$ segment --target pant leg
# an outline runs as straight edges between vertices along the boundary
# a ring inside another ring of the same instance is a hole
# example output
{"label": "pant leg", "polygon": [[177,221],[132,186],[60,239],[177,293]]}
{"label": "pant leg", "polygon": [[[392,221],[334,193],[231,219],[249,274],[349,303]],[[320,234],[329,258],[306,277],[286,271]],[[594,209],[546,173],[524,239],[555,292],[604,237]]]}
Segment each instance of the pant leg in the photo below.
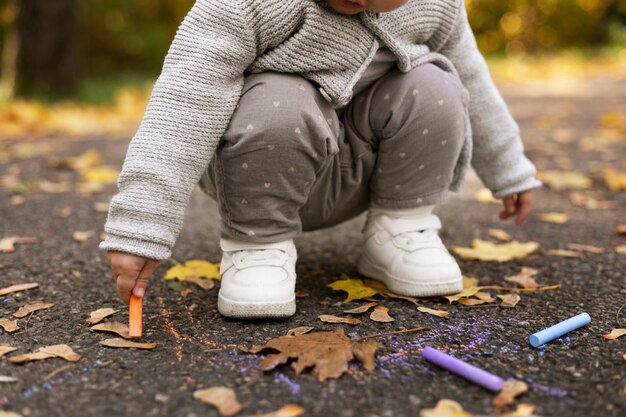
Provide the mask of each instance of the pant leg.
{"label": "pant leg", "polygon": [[465,140],[465,92],[457,77],[432,64],[425,64],[405,73],[395,69],[378,80],[353,100],[346,110],[344,117],[348,136],[358,136],[369,142],[377,155],[376,167],[370,182],[370,200],[378,205],[390,208],[407,208],[435,204],[445,199]]}

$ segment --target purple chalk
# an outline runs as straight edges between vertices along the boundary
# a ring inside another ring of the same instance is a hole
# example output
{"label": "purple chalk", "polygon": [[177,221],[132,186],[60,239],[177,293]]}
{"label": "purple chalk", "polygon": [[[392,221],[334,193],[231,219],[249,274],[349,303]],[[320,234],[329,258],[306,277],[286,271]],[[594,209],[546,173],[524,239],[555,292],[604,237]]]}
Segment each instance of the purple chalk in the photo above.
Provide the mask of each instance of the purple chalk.
{"label": "purple chalk", "polygon": [[447,370],[465,378],[489,390],[496,392],[501,390],[505,381],[501,378],[486,371],[469,364],[461,360],[427,346],[423,350],[422,354],[425,359]]}

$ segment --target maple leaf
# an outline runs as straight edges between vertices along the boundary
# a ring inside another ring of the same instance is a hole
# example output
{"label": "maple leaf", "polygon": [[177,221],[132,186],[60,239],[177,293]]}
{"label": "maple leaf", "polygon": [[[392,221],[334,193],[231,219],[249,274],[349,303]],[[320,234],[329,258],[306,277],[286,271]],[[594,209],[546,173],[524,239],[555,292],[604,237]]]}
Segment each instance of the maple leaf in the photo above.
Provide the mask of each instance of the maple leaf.
{"label": "maple leaf", "polygon": [[533,241],[525,242],[512,241],[504,244],[497,244],[479,239],[473,239],[471,248],[452,246],[453,251],[459,255],[464,259],[474,259],[484,261],[494,261],[503,262],[526,257],[537,250],[539,248],[539,244]]}
{"label": "maple leaf", "polygon": [[[219,270],[219,264],[201,260],[190,260],[182,264],[178,264],[166,271],[165,278],[167,280],[177,279],[181,281],[188,280],[188,277],[202,278],[220,280],[221,276]],[[196,280],[191,279],[191,281],[199,285]]]}
{"label": "maple leaf", "polygon": [[538,273],[538,270],[531,268],[526,267],[522,267],[522,271],[516,275],[504,278],[505,281],[520,284],[524,288],[539,288],[539,284],[538,284],[533,277]]}
{"label": "maple leaf", "polygon": [[378,294],[378,291],[369,287],[364,284],[363,280],[359,279],[353,279],[349,278],[344,274],[342,274],[341,277],[346,279],[339,280],[326,285],[334,290],[340,290],[348,292],[348,297],[344,301],[345,304],[356,299],[360,299],[370,297]]}
{"label": "maple leaf", "polygon": [[321,332],[309,333],[298,336],[282,336],[268,341],[261,350],[272,349],[280,353],[268,355],[262,362],[260,367],[265,371],[270,371],[279,365],[287,363],[291,359],[296,359],[292,366],[298,376],[307,368],[312,367],[312,373],[320,382],[330,378],[337,378],[347,371],[349,362],[355,357],[361,362],[366,370],[371,372],[374,368],[374,359],[375,343],[364,343],[353,341],[346,336],[341,326],[332,332]]}

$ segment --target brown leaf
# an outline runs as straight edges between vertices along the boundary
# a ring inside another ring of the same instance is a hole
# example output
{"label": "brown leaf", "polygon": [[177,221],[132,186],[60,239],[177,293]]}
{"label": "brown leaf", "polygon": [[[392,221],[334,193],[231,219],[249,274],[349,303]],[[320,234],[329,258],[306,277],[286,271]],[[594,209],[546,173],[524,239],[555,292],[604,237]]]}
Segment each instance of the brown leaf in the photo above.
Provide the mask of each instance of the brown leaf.
{"label": "brown leaf", "polygon": [[55,345],[47,346],[39,348],[39,352],[41,352],[63,358],[67,361],[72,362],[76,362],[80,360],[81,356],[75,353],[68,345],[64,344]]}
{"label": "brown leaf", "polygon": [[37,239],[36,237],[21,237],[14,236],[0,239],[0,252],[7,253],[11,253],[15,251],[15,244],[29,244],[36,243]]}
{"label": "brown leaf", "polygon": [[375,302],[371,302],[366,304],[365,304],[355,308],[346,310],[343,310],[344,313],[355,314],[359,314],[367,312],[370,308],[377,305],[379,303]]}
{"label": "brown leaf", "polygon": [[447,317],[450,313],[446,311],[442,311],[429,308],[420,306],[421,307],[417,307],[418,311],[440,317]]}
{"label": "brown leaf", "polygon": [[547,254],[551,256],[557,256],[573,258],[582,258],[583,254],[579,252],[569,250],[561,249],[549,249],[551,250],[547,250]]}
{"label": "brown leaf", "polygon": [[534,413],[535,406],[531,404],[522,403],[517,406],[517,408],[515,411],[501,414],[498,414],[498,417],[542,417]]}
{"label": "brown leaf", "polygon": [[603,253],[604,249],[595,246],[583,244],[574,243],[570,243],[566,246],[570,249],[580,251],[591,252],[589,253],[599,254]]}
{"label": "brown leaf", "polygon": [[129,348],[148,349],[152,349],[156,347],[156,343],[139,343],[124,339],[118,338],[113,338],[109,339],[101,340],[100,344],[108,347],[121,348]]}
{"label": "brown leaf", "polygon": [[334,332],[318,332],[310,333],[299,336],[282,336],[268,341],[263,348],[276,350],[280,353],[268,355],[261,363],[261,369],[268,371],[281,364],[287,363],[291,359],[296,359],[292,366],[298,375],[308,368],[312,368],[312,373],[320,382],[330,378],[337,378],[348,370],[348,362],[356,357],[368,366],[374,349],[355,345],[363,344],[359,342],[354,342],[347,337],[342,328],[338,327]]}
{"label": "brown leaf", "polygon": [[626,235],[626,224],[621,224],[617,226],[616,227],[616,231],[619,235],[620,234]]}
{"label": "brown leaf", "polygon": [[17,318],[22,318],[33,312],[44,309],[48,309],[56,304],[50,303],[43,303],[39,302],[37,303],[29,304],[22,307],[14,313],[13,312],[13,316]]}
{"label": "brown leaf", "polygon": [[107,322],[92,326],[89,330],[95,331],[110,332],[118,335],[126,339],[130,339],[129,333],[129,329],[127,325],[123,323],[119,322]]}
{"label": "brown leaf", "polygon": [[28,283],[26,284],[19,284],[8,287],[1,289],[0,290],[0,296],[2,296],[10,293],[22,291],[38,287],[40,285],[36,283]]}
{"label": "brown leaf", "polygon": [[1,357],[6,354],[11,352],[17,350],[17,348],[9,346],[1,345],[0,346],[0,357]]}
{"label": "brown leaf", "polygon": [[420,413],[420,417],[472,417],[472,415],[464,410],[460,404],[452,400],[446,399],[439,400],[434,409],[423,409]]}
{"label": "brown leaf", "polygon": [[289,404],[284,406],[280,409],[276,411],[268,413],[251,415],[245,416],[243,417],[297,417],[304,414],[305,410],[298,405],[294,404]]}
{"label": "brown leaf", "polygon": [[623,255],[626,255],[626,245],[620,245],[615,248],[616,253]]}
{"label": "brown leaf", "polygon": [[376,306],[370,315],[370,319],[377,322],[382,322],[384,323],[396,321],[388,314],[389,310],[387,307],[381,306]]}
{"label": "brown leaf", "polygon": [[200,278],[196,276],[188,276],[183,280],[185,281],[193,283],[197,285],[204,290],[209,290],[215,287],[215,283],[214,281],[210,279]]}
{"label": "brown leaf", "polygon": [[476,287],[478,286],[478,280],[477,278],[469,277],[463,277],[463,287],[464,289]]}
{"label": "brown leaf", "polygon": [[343,323],[353,325],[357,325],[361,323],[361,320],[355,318],[343,317],[339,317],[332,315],[328,315],[324,314],[317,317],[323,322],[332,323]]}
{"label": "brown leaf", "polygon": [[288,330],[286,334],[286,335],[291,336],[299,336],[303,334],[305,334],[313,330],[314,328],[315,327],[307,326],[301,326]]}
{"label": "brown leaf", "polygon": [[626,329],[624,328],[617,328],[619,329],[614,329],[608,334],[603,335],[604,338],[608,340],[613,340],[623,336],[626,335]]}
{"label": "brown leaf", "polygon": [[488,233],[490,236],[502,241],[510,241],[512,240],[512,236],[507,232],[501,229],[489,229]]}
{"label": "brown leaf", "polygon": [[31,361],[41,360],[49,358],[56,357],[56,355],[38,351],[31,353],[13,356],[8,358],[9,361],[13,363],[22,363],[26,362]]}
{"label": "brown leaf", "polygon": [[499,394],[495,397],[493,401],[493,405],[496,409],[500,409],[509,405],[513,403],[515,398],[528,390],[527,384],[522,381],[514,380],[507,380]]}
{"label": "brown leaf", "polygon": [[522,267],[522,271],[516,275],[504,278],[505,281],[510,282],[516,283],[520,285],[524,288],[539,288],[540,286],[533,277],[538,273],[538,270],[532,268],[526,267]]}
{"label": "brown leaf", "polygon": [[92,324],[96,324],[100,322],[105,318],[119,311],[112,308],[102,308],[89,313],[90,314],[90,318],[86,319],[87,323]]}
{"label": "brown leaf", "polygon": [[470,288],[465,288],[460,292],[459,293],[446,296],[444,298],[448,299],[450,304],[451,302],[457,301],[462,298],[466,298],[474,296],[475,294],[481,290],[481,287],[472,287]]}
{"label": "brown leaf", "polygon": [[517,294],[506,294],[504,295],[497,295],[498,298],[502,299],[502,304],[501,302],[500,307],[507,308],[512,308],[516,306],[520,300],[522,298]]}
{"label": "brown leaf", "polygon": [[301,290],[299,290],[295,292],[296,299],[297,298],[305,298],[309,296],[310,295],[309,292]]}
{"label": "brown leaf", "polygon": [[490,293],[480,291],[475,294],[474,293],[474,297],[484,302],[488,303],[492,303],[496,301],[496,299],[492,297]]}
{"label": "brown leaf", "polygon": [[572,189],[590,189],[593,185],[593,181],[583,174],[570,171],[539,171],[537,174],[537,178],[550,188],[557,190]]}
{"label": "brown leaf", "polygon": [[75,231],[72,236],[75,241],[80,242],[85,242],[91,238],[95,236],[95,231],[89,230],[85,231]]}
{"label": "brown leaf", "polygon": [[456,300],[459,303],[463,305],[470,306],[485,304],[487,302],[485,301],[480,299],[463,297]]}
{"label": "brown leaf", "polygon": [[571,203],[576,206],[583,207],[589,210],[608,210],[615,209],[618,205],[618,201],[602,200],[598,199],[597,193],[581,192],[574,191],[569,194],[569,198]]}
{"label": "brown leaf", "polygon": [[6,332],[11,333],[15,332],[15,331],[19,330],[19,327],[17,323],[17,320],[11,320],[3,318],[0,318],[0,327],[2,327]]}
{"label": "brown leaf", "polygon": [[193,398],[214,406],[222,417],[232,417],[238,414],[242,407],[240,403],[237,401],[235,391],[229,388],[218,386],[195,391],[193,394]]}
{"label": "brown leaf", "polygon": [[[17,377],[5,376],[0,375],[0,383],[5,383],[16,382],[20,380]],[[10,415],[2,416],[4,415],[0,414],[0,417],[11,417]],[[16,414],[14,414],[17,416],[20,416]]]}

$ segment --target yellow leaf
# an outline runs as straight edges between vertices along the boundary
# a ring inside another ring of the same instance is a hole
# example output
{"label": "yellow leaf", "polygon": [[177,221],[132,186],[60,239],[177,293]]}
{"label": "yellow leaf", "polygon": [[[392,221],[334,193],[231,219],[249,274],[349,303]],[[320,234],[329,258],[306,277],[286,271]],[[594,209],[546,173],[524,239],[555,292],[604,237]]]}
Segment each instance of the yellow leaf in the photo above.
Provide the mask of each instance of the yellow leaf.
{"label": "yellow leaf", "polygon": [[499,204],[497,205],[501,204],[501,200],[495,199],[492,194],[490,190],[486,188],[482,188],[474,194],[474,199],[482,203]]}
{"label": "yellow leaf", "polygon": [[221,276],[219,270],[219,263],[214,264],[210,262],[202,260],[189,260],[183,264],[179,264],[169,269],[165,275],[165,279],[168,280],[176,279],[181,281],[185,281],[187,277],[192,276],[192,277],[221,280]]}
{"label": "yellow leaf", "polygon": [[626,331],[625,327],[620,329],[614,329],[608,334],[603,335],[604,338],[608,340],[613,340],[623,336],[626,335]]}
{"label": "yellow leaf", "polygon": [[617,171],[610,167],[603,170],[604,180],[607,187],[612,191],[617,191],[626,190],[626,172],[621,171]]}
{"label": "yellow leaf", "polygon": [[606,200],[601,200],[597,197],[597,193],[583,192],[578,191],[574,191],[570,193],[569,198],[572,204],[576,206],[583,207],[589,210],[610,210],[615,209],[618,205],[618,201]]}
{"label": "yellow leaf", "polygon": [[[364,284],[363,280],[359,279],[352,279],[348,278],[348,279],[339,280],[329,284],[327,286],[333,289],[338,291],[340,290],[348,292],[348,297],[344,300],[344,304],[345,303],[352,301],[356,299],[361,299],[373,296],[379,293],[378,291],[373,289],[368,286]],[[344,273],[341,277],[345,276],[347,277]]]}
{"label": "yellow leaf", "polygon": [[581,173],[566,171],[541,171],[537,173],[537,178],[545,183],[548,187],[556,190],[573,189],[590,189],[593,185],[593,181],[589,178]]}
{"label": "yellow leaf", "polygon": [[82,172],[82,176],[84,180],[91,183],[102,184],[116,184],[119,172],[115,169],[103,166],[99,167],[91,168],[86,170]]}
{"label": "yellow leaf", "polygon": [[499,240],[504,241],[511,241],[512,239],[511,235],[507,232],[501,229],[489,229],[488,234],[493,237]]}
{"label": "yellow leaf", "polygon": [[503,244],[497,244],[475,238],[472,242],[472,248],[468,248],[455,246],[452,247],[453,251],[465,259],[474,259],[484,261],[494,261],[503,262],[526,257],[537,250],[539,248],[539,244],[533,241],[525,242],[514,241]]}
{"label": "yellow leaf", "polygon": [[470,288],[466,288],[464,289],[460,292],[459,293],[446,296],[444,298],[448,299],[451,304],[453,301],[457,301],[462,298],[466,298],[471,297],[481,290],[482,287],[472,287]]}
{"label": "yellow leaf", "polygon": [[540,213],[537,215],[537,219],[541,221],[546,222],[558,224],[562,224],[567,222],[569,220],[569,216],[568,215],[564,213],[552,212],[548,212],[544,213]]}
{"label": "yellow leaf", "polygon": [[277,410],[273,412],[261,414],[249,415],[243,417],[297,417],[304,414],[305,410],[298,405],[294,404],[288,404]]}

